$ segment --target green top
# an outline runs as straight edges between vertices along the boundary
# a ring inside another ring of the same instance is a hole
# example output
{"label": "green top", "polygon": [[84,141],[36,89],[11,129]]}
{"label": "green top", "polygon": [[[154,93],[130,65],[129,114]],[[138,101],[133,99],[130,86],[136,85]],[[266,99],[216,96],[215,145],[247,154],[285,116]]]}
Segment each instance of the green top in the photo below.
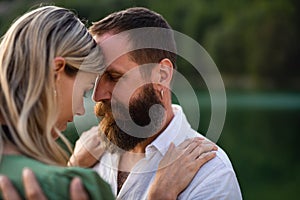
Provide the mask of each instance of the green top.
{"label": "green top", "polygon": [[[62,199],[69,199],[69,185],[71,181],[74,177],[80,177],[84,185],[90,196],[90,199],[103,200],[107,200],[114,199],[110,186],[106,182],[101,179],[97,173],[91,170],[77,167],[63,167],[53,166],[47,165],[38,161],[22,155],[2,155],[0,163],[0,174],[8,176],[18,190],[21,195],[25,198],[23,186],[22,181],[22,171],[24,167],[30,168],[35,174],[44,193],[49,199],[53,199],[57,200]],[[0,193],[0,199],[2,199],[1,191]]]}

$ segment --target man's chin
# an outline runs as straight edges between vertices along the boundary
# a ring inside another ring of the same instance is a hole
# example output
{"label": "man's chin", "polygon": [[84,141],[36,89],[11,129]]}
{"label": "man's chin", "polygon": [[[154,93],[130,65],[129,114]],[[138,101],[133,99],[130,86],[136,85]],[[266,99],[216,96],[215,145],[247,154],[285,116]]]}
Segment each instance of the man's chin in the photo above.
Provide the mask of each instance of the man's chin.
{"label": "man's chin", "polygon": [[[128,134],[117,128],[114,129],[119,131],[112,133],[111,133],[108,135],[103,134],[104,137],[103,140],[106,144],[104,145],[109,149],[113,151],[118,150],[128,151],[132,150],[139,144],[147,139],[148,138],[137,138]],[[110,128],[112,128],[113,124]]]}
{"label": "man's chin", "polygon": [[144,141],[146,140],[144,139],[142,140],[141,141],[129,144],[127,143],[126,145],[122,144],[115,145],[118,147],[118,148],[124,151],[131,151],[132,150],[138,145]]}

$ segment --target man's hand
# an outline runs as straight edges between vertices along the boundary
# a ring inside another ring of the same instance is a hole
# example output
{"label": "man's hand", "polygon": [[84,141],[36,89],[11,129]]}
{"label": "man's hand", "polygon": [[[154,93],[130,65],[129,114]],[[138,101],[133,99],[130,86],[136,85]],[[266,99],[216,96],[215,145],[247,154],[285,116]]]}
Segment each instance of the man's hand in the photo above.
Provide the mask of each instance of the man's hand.
{"label": "man's hand", "polygon": [[[2,194],[2,198],[5,200],[21,200],[21,198],[18,193],[17,191],[12,184],[9,179],[5,176],[1,175],[0,178],[0,187]],[[41,199],[45,198],[43,197],[45,196],[41,196]]]}
{"label": "man's hand", "polygon": [[[47,199],[42,190],[38,182],[35,177],[34,173],[29,169],[25,168],[22,173],[23,183],[25,191],[26,199],[31,200],[47,200]],[[9,179],[5,176],[1,175],[0,178],[0,187],[2,194],[3,199],[6,200],[20,200],[22,199],[13,185]],[[69,193],[70,191],[70,199],[73,200],[89,200],[88,195],[83,186],[81,182],[80,178],[76,177],[71,181],[70,188]]]}
{"label": "man's hand", "polygon": [[215,150],[217,150],[217,146],[213,143],[203,138],[191,138],[186,140],[176,147],[172,142],[167,152],[161,161],[157,172],[154,180],[151,186],[148,198],[151,199],[176,199],[179,194],[185,189],[192,180],[200,168],[207,162],[216,156]]}
{"label": "man's hand", "polygon": [[73,166],[88,167],[86,168],[91,167],[96,164],[104,152],[104,150],[105,149],[101,148],[100,142],[101,144],[100,138],[98,135],[98,127],[96,126],[85,132],[83,132],[79,139],[77,141],[75,145],[74,151],[68,163],[68,166]]}

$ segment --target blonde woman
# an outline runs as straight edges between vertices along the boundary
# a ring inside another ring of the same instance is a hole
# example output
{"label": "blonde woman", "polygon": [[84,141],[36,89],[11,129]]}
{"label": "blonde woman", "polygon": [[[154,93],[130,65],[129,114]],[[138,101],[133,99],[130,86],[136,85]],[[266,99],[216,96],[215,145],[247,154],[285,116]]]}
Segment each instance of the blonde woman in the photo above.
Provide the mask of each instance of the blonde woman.
{"label": "blonde woman", "polygon": [[[34,173],[46,197],[50,199],[69,199],[69,185],[74,177],[80,177],[90,199],[114,199],[109,186],[96,173],[88,169],[69,167],[65,167],[69,157],[60,146],[55,142],[54,138],[61,137],[69,147],[68,142],[60,132],[66,128],[66,124],[72,121],[74,115],[82,115],[85,111],[83,105],[83,97],[86,92],[93,88],[96,77],[104,71],[103,59],[100,48],[94,41],[84,25],[73,13],[66,9],[53,6],[47,6],[36,9],[25,14],[13,23],[2,39],[0,46],[0,151],[1,158],[0,165],[0,174],[8,177],[12,182],[22,197],[26,196],[22,183],[22,170],[29,167]],[[157,180],[164,180],[161,184],[153,184],[150,199],[158,197],[163,198],[167,191],[176,189],[178,194],[186,187],[199,167],[214,156],[210,153],[210,157],[206,157],[197,164],[195,169],[184,170],[186,166],[191,166],[190,161],[176,165],[178,159],[170,166],[172,170],[164,169],[156,174]],[[199,141],[188,141],[176,149],[172,145],[162,162],[166,162],[181,153],[192,153]]]}
{"label": "blonde woman", "polygon": [[[73,177],[80,176],[91,199],[113,199],[109,185],[99,178],[97,174],[91,171],[79,168],[64,168],[69,157],[59,145],[54,141],[53,137],[63,137],[59,130],[64,130],[68,121],[72,121],[74,113],[80,115],[84,113],[82,99],[84,93],[92,88],[97,75],[103,71],[101,52],[84,25],[74,14],[66,9],[52,6],[38,8],[23,15],[13,23],[2,39],[0,47],[0,88],[1,153],[0,173],[9,177],[22,196],[25,196],[21,180],[23,167],[27,167],[33,170],[46,196],[50,199],[69,199],[69,184]],[[80,76],[81,82],[77,81]]]}

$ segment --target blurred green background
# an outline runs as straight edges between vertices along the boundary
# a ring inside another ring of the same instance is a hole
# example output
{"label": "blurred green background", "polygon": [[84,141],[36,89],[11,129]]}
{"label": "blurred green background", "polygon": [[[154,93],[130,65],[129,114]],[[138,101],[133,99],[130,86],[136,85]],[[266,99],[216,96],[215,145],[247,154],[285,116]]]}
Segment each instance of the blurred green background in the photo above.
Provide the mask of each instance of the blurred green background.
{"label": "blurred green background", "polygon": [[[147,7],[163,15],[174,29],[191,37],[205,48],[217,65],[222,76],[227,91],[227,114],[224,128],[218,143],[229,155],[236,171],[244,199],[297,199],[300,182],[300,164],[298,147],[300,124],[300,54],[300,1],[292,0],[275,0],[271,1],[251,0],[230,1],[220,0],[190,0],[186,1],[178,0],[80,0],[41,1],[19,0],[0,0],[0,35],[3,35],[15,18],[41,3],[63,6],[74,10],[84,22],[88,25],[112,12],[135,6],[142,6]],[[199,131],[205,134],[210,120],[210,101],[206,86],[201,77],[183,58],[178,60],[178,69],[191,83],[198,95],[201,117]],[[76,130],[71,123],[66,134]]]}

